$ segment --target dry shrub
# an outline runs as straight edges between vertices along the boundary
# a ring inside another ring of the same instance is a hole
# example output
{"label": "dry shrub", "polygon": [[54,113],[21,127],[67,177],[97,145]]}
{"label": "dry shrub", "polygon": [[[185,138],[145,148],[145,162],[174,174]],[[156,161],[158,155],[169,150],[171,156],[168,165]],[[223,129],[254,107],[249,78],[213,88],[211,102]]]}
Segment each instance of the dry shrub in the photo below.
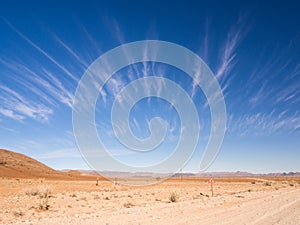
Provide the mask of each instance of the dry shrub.
{"label": "dry shrub", "polygon": [[123,206],[127,208],[130,208],[134,206],[134,204],[130,202],[126,202],[128,203],[124,203]]}
{"label": "dry shrub", "polygon": [[172,202],[177,202],[179,200],[179,196],[176,192],[172,192],[169,197],[169,200]]}
{"label": "dry shrub", "polygon": [[49,209],[50,205],[48,203],[49,199],[48,195],[47,197],[44,197],[41,201],[39,205],[38,209],[45,211]]}
{"label": "dry shrub", "polygon": [[271,186],[271,182],[265,182],[264,185],[267,186]]}
{"label": "dry shrub", "polygon": [[48,210],[50,206],[49,203],[49,198],[51,194],[53,188],[51,187],[53,186],[46,185],[43,185],[35,187],[28,188],[30,189],[25,190],[26,195],[31,196],[36,196],[40,198],[41,198],[41,200],[37,208],[44,211]]}

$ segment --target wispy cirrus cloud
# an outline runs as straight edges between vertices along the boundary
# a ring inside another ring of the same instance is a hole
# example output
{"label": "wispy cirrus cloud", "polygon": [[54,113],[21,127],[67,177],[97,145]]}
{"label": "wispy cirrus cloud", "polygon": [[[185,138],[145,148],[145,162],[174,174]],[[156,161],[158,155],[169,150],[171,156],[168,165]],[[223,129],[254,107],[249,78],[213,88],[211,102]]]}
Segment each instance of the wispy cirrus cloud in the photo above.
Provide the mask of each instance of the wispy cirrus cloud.
{"label": "wispy cirrus cloud", "polygon": [[[300,64],[297,58],[293,56],[292,50],[288,46],[283,49],[277,49],[273,50],[271,57],[265,57],[266,51],[262,51],[261,57],[258,59],[259,63],[254,67],[250,74],[245,88],[244,97],[246,96],[249,102],[249,106],[253,109],[257,108],[267,103],[273,106],[273,107],[285,105],[287,107],[291,106],[296,102],[300,95]],[[293,110],[293,107],[290,107],[290,110]]]}
{"label": "wispy cirrus cloud", "polygon": [[215,73],[215,75],[219,82],[220,82],[223,93],[226,95],[226,91],[237,74],[232,72],[238,61],[238,48],[240,44],[244,39],[251,29],[251,25],[249,20],[247,14],[240,14],[238,18],[236,23],[230,27],[222,47],[220,49],[219,54],[219,58],[220,62],[218,67]]}
{"label": "wispy cirrus cloud", "polygon": [[36,50],[44,56],[56,66],[61,70],[69,77],[73,80],[76,81],[78,81],[78,79],[73,73],[68,70],[62,65],[57,61],[49,54],[36,44],[31,40],[15,27],[8,21],[6,19],[2,18],[9,27],[20,37],[26,42],[30,45]]}
{"label": "wispy cirrus cloud", "polygon": [[[33,58],[27,63],[16,57],[13,58],[5,57],[0,58],[0,64],[3,68],[1,73],[6,73],[6,79],[15,84],[13,88],[0,83],[0,99],[2,99],[1,111],[0,114],[6,117],[20,121],[22,121],[28,118],[44,122],[48,121],[50,116],[54,113],[54,107],[58,107],[61,103],[68,107],[72,107],[74,95],[74,85],[78,79],[74,74],[76,74],[67,69],[53,57],[31,40],[4,18],[2,18],[7,26],[26,43],[51,62],[54,67],[50,67],[46,65],[41,66],[37,59]],[[68,53],[73,57],[74,64],[76,65],[80,64],[83,68],[86,64],[70,47],[57,37],[58,38],[53,37],[54,41],[58,42],[64,49]],[[60,74],[64,74],[67,76],[61,76],[61,78],[57,76],[57,71],[60,71]]]}
{"label": "wispy cirrus cloud", "polygon": [[104,21],[105,24],[111,33],[112,37],[116,38],[119,44],[123,44],[126,43],[125,36],[124,36],[117,20],[113,17],[105,16],[107,17],[103,17]]}
{"label": "wispy cirrus cloud", "polygon": [[[215,70],[215,77],[219,82],[224,95],[226,95],[226,91],[237,74],[232,72],[238,61],[238,48],[240,44],[244,39],[252,26],[249,23],[248,16],[245,14],[240,14],[238,18],[236,23],[229,28],[227,35],[223,41],[220,45],[214,44],[214,46],[219,46],[218,60],[219,62]],[[210,65],[209,58],[209,49],[213,50],[213,46],[210,47],[210,39],[214,38],[208,33],[211,31],[211,21],[207,18],[206,18],[204,27],[205,33],[202,43],[200,53],[203,56],[206,63]],[[191,95],[195,96],[196,92],[196,88],[201,78],[201,68],[196,68],[195,77],[192,86]]]}
{"label": "wispy cirrus cloud", "polygon": [[0,113],[5,116],[9,117],[16,120],[22,120],[27,117],[44,122],[48,121],[49,115],[53,114],[53,110],[45,105],[40,103],[38,104],[27,99],[21,94],[12,89],[7,87],[0,84],[0,99],[2,103],[1,109]]}
{"label": "wispy cirrus cloud", "polygon": [[291,115],[289,114],[288,110],[277,112],[273,111],[269,113],[264,113],[246,114],[238,116],[232,116],[232,115],[228,117],[228,123],[231,125],[227,127],[230,134],[234,134],[238,136],[262,136],[291,133],[300,129],[300,113],[299,111]]}
{"label": "wispy cirrus cloud", "polygon": [[54,40],[58,42],[75,60],[76,58],[76,61],[80,64],[83,69],[85,69],[89,67],[88,63],[83,60],[72,48],[56,35],[54,34],[52,34]]}
{"label": "wispy cirrus cloud", "polygon": [[0,114],[4,115],[5,116],[13,119],[18,121],[22,121],[25,117],[19,114],[16,114],[13,110],[9,109],[0,108]]}
{"label": "wispy cirrus cloud", "polygon": [[[24,65],[20,62],[12,62],[7,59],[5,61],[0,58],[0,63],[8,69],[12,75],[10,79],[14,81],[14,83],[19,84],[20,89],[26,89],[26,92],[35,95],[39,96],[39,100],[45,104],[47,103],[53,106],[57,106],[57,103],[62,103],[68,106],[68,107],[72,107],[73,97],[73,93],[65,87],[63,83],[48,70],[44,68],[42,68],[37,71],[35,71]],[[25,98],[25,96],[22,97]]]}
{"label": "wispy cirrus cloud", "polygon": [[55,77],[51,72],[45,69],[43,69],[44,74],[47,76],[48,80],[41,80],[42,84],[40,85],[43,87],[47,90],[48,93],[52,94],[53,97],[58,100],[62,103],[66,105],[71,108],[73,103],[74,95],[72,92],[72,91],[67,90],[67,89],[60,80]]}

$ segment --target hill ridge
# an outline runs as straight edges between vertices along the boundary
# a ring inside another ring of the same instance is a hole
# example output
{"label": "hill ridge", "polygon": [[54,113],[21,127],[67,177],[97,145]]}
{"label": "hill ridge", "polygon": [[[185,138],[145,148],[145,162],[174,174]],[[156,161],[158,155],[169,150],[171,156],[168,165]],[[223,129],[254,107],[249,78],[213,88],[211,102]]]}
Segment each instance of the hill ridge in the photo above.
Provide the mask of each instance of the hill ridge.
{"label": "hill ridge", "polygon": [[96,178],[92,175],[85,175],[78,171],[78,172],[73,170],[66,172],[56,170],[42,163],[37,160],[23,154],[4,149],[0,149],[0,177],[5,178],[36,178],[57,179],[68,180],[72,179],[93,180]]}

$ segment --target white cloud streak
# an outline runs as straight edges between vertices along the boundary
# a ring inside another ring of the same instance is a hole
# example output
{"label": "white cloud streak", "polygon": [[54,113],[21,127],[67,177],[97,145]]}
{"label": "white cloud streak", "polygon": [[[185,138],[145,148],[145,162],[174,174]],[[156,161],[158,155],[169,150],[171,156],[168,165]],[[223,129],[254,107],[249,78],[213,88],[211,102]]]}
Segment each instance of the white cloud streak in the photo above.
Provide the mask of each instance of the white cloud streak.
{"label": "white cloud streak", "polygon": [[44,103],[49,103],[54,106],[57,106],[56,102],[60,102],[68,106],[68,107],[72,107],[73,99],[73,93],[67,90],[59,79],[57,78],[49,71],[47,69],[41,68],[38,73],[30,69],[26,66],[15,62],[10,64],[8,61],[5,61],[0,58],[0,62],[8,68],[14,75],[10,78],[20,85],[20,87],[25,88],[27,93],[32,93],[38,96],[40,100],[44,101]]}
{"label": "white cloud streak", "polygon": [[59,63],[51,56],[36,44],[27,37],[22,33],[15,27],[9,22],[5,19],[3,19],[10,28],[17,34],[26,42],[30,45],[40,53],[43,55],[55,65],[67,75],[73,80],[76,81],[78,81],[78,78],[76,77],[62,65]]}
{"label": "white cloud streak", "polygon": [[239,45],[242,41],[248,32],[250,28],[249,24],[247,24],[247,17],[244,15],[240,15],[238,18],[237,23],[230,28],[224,44],[223,47],[220,52],[220,63],[215,75],[217,79],[221,82],[223,92],[226,90],[234,77],[232,73],[231,72],[237,62],[237,50]]}
{"label": "white cloud streak", "polygon": [[17,114],[13,111],[12,110],[0,108],[0,114],[4,115],[5,116],[13,119],[18,121],[22,121],[24,118],[24,116]]}
{"label": "white cloud streak", "polygon": [[48,121],[49,116],[53,113],[52,109],[42,104],[38,104],[29,100],[24,98],[22,95],[11,89],[7,87],[0,84],[0,100],[2,103],[2,108],[0,112],[3,115],[12,118],[16,120],[22,120],[26,117],[27,117],[44,122]]}
{"label": "white cloud streak", "polygon": [[228,133],[233,134],[240,136],[264,136],[280,134],[285,134],[293,132],[300,128],[300,116],[299,112],[292,115],[287,115],[287,110],[284,111],[279,113],[271,112],[273,113],[264,113],[248,114],[242,115],[238,117],[232,115],[228,117]]}
{"label": "white cloud streak", "polygon": [[76,62],[79,62],[83,68],[88,68],[89,65],[83,60],[80,57],[75,51],[64,42],[58,37],[56,35],[52,34],[54,38],[54,40],[55,40],[66,50],[68,50],[66,51],[78,61]]}

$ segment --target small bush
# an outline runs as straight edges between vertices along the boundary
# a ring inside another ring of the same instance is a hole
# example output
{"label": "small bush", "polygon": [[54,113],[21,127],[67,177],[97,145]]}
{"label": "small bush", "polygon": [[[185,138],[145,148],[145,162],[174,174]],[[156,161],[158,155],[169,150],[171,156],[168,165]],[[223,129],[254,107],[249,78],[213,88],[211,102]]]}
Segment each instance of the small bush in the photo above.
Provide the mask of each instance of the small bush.
{"label": "small bush", "polygon": [[254,181],[252,181],[251,184],[256,184],[256,182]]}
{"label": "small bush", "polygon": [[52,187],[51,186],[43,185],[41,186],[33,187],[29,189],[28,188],[25,192],[27,196],[36,196],[40,198],[41,198],[41,200],[37,208],[40,210],[41,210],[45,211],[49,209],[50,205],[48,204],[50,195],[51,195],[52,189]]}
{"label": "small bush", "polygon": [[45,211],[49,209],[50,205],[49,206],[48,201],[49,197],[47,196],[48,197],[44,197],[40,203],[38,208],[41,210]]}
{"label": "small bush", "polygon": [[126,208],[130,208],[134,206],[134,204],[130,202],[126,202],[128,203],[124,203],[123,206]]}
{"label": "small bush", "polygon": [[172,192],[169,197],[169,200],[172,202],[177,202],[179,198],[179,196],[176,192]]}
{"label": "small bush", "polygon": [[271,186],[271,182],[265,182],[265,184],[263,185],[267,186]]}

